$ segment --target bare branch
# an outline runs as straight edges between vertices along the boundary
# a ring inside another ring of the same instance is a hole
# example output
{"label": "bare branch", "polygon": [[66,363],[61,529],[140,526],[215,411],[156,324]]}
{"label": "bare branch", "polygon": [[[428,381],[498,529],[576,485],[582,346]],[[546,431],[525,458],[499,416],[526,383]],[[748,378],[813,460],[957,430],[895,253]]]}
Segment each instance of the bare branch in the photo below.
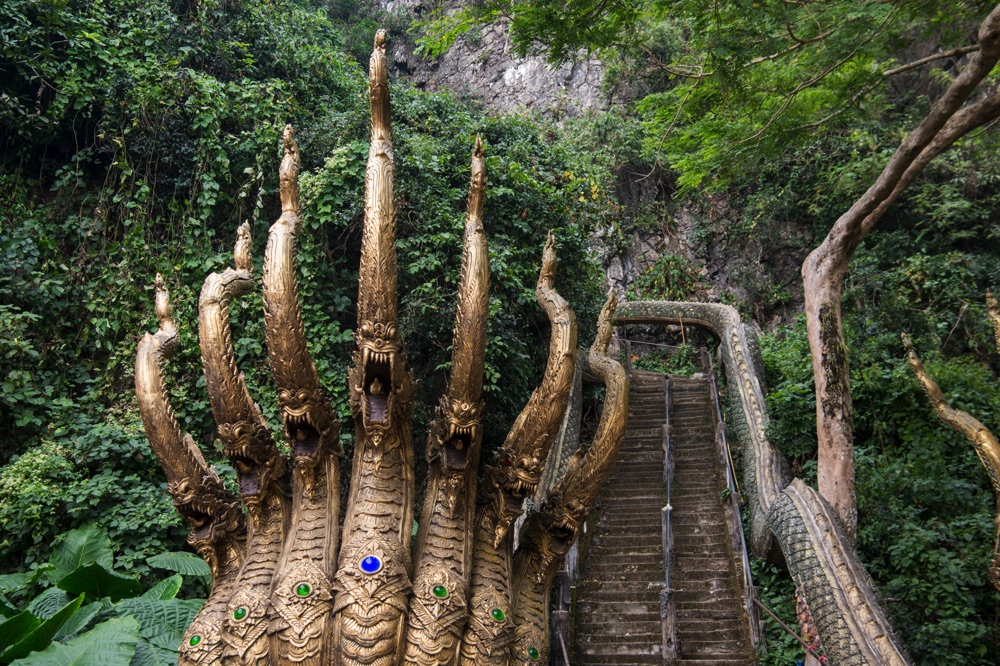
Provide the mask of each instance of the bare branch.
{"label": "bare branch", "polygon": [[789,36],[800,45],[814,43],[824,40],[832,34],[836,30],[832,29],[813,38],[800,38],[794,34],[792,26],[786,18],[786,28]]}
{"label": "bare branch", "polygon": [[882,75],[887,77],[908,71],[937,60],[961,56],[970,53],[980,50],[980,45],[976,44],[958,48],[943,52],[937,53],[890,70],[886,70]]}

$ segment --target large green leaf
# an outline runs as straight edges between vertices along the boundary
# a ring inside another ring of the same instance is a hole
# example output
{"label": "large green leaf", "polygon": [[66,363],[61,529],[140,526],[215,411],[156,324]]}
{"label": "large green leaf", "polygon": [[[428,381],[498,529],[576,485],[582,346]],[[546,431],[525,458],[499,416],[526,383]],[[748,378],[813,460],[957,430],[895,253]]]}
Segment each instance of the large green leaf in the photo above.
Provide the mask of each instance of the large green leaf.
{"label": "large green leaf", "polygon": [[176,666],[178,659],[178,652],[175,650],[168,650],[153,645],[141,637],[136,646],[136,652],[131,662],[130,666]]}
{"label": "large green leaf", "polygon": [[205,577],[211,576],[211,570],[208,564],[199,557],[192,553],[182,552],[169,552],[156,555],[147,559],[147,563],[154,567],[168,570],[185,575],[191,575]]}
{"label": "large green leaf", "polygon": [[175,599],[162,601],[141,599],[128,599],[116,605],[114,609],[119,616],[129,615],[139,620],[140,636],[154,646],[174,651],[178,649],[186,630],[204,603],[200,600],[181,600]]}
{"label": "large green leaf", "polygon": [[138,621],[131,617],[113,618],[99,625],[90,631],[72,640],[68,644],[53,643],[45,650],[12,662],[12,666],[129,666],[136,649],[138,638]]}
{"label": "large green leaf", "polygon": [[183,577],[179,574],[175,574],[158,583],[141,595],[140,599],[163,600],[174,599],[179,591],[183,581]]}
{"label": "large green leaf", "polygon": [[113,558],[112,543],[105,529],[91,524],[66,533],[53,552],[49,561],[53,568],[49,573],[49,578],[54,583],[83,566],[93,563],[98,563],[109,569],[113,566]]}
{"label": "large green leaf", "polygon": [[61,579],[58,583],[58,587],[72,594],[86,593],[88,599],[99,599],[103,597],[108,597],[113,601],[136,596],[142,592],[139,580],[111,570],[96,562],[92,562],[75,570]]}
{"label": "large green leaf", "polygon": [[0,592],[0,617],[9,618],[19,613],[18,609]]}
{"label": "large green leaf", "polygon": [[30,612],[26,610],[0,623],[0,650],[3,650],[20,640],[43,622]]}
{"label": "large green leaf", "polygon": [[32,581],[32,572],[24,572],[22,573],[16,573],[0,575],[0,593],[6,593],[23,587]]}
{"label": "large green leaf", "polygon": [[33,652],[45,649],[51,643],[54,636],[66,621],[77,612],[83,601],[83,594],[68,603],[19,641],[0,654],[0,664],[10,664],[13,660],[25,657]]}
{"label": "large green leaf", "polygon": [[65,622],[53,638],[53,640],[64,642],[74,637],[90,623],[104,607],[103,602],[97,601],[82,607]]}
{"label": "large green leaf", "polygon": [[31,571],[27,572],[16,573],[0,575],[0,594],[3,594],[21,589],[32,584],[43,575],[48,575],[53,569],[52,565],[47,563],[43,563]]}
{"label": "large green leaf", "polygon": [[26,609],[42,620],[46,620],[52,616],[69,602],[70,598],[63,590],[54,587],[45,590],[33,599],[28,605]]}

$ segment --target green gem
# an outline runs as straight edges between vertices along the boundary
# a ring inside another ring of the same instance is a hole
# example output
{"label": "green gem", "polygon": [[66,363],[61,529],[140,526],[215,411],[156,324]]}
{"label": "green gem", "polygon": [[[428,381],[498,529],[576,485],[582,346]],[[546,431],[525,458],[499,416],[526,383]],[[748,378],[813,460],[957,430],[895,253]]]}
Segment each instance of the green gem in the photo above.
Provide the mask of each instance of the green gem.
{"label": "green gem", "polygon": [[304,583],[300,583],[295,589],[296,594],[303,597],[307,596],[311,593],[311,588],[308,584]]}
{"label": "green gem", "polygon": [[193,647],[194,646],[196,646],[201,642],[202,638],[200,635],[195,635],[190,638],[189,645]]}
{"label": "green gem", "polygon": [[528,654],[532,660],[537,660],[539,657],[539,652],[536,648],[532,647],[529,647],[531,648],[528,648]]}
{"label": "green gem", "polygon": [[505,618],[505,614],[502,610],[498,608],[494,608],[491,612],[492,618],[497,622],[503,622]]}
{"label": "green gem", "polygon": [[435,597],[443,599],[448,596],[448,592],[445,586],[438,585],[433,588],[432,592]]}
{"label": "green gem", "polygon": [[245,606],[241,606],[234,610],[233,618],[238,621],[242,620],[248,615],[248,610]]}

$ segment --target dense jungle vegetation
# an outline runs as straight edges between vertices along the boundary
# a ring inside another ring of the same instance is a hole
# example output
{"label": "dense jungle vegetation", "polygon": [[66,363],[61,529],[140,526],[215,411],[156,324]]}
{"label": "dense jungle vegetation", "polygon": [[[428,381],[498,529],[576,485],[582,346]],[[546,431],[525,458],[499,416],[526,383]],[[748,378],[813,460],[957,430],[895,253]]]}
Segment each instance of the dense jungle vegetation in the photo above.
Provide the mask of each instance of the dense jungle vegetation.
{"label": "dense jungle vegetation", "polygon": [[[185,533],[143,432],[133,393],[132,367],[138,336],[154,328],[152,282],[158,271],[169,283],[183,347],[168,369],[178,418],[225,475],[233,471],[213,448],[214,430],[197,347],[197,295],[205,275],[230,265],[237,224],[250,220],[258,273],[268,227],[278,215],[277,174],[281,128],[292,122],[302,151],[305,230],[300,241],[299,274],[308,337],[324,388],[346,422],[346,371],[352,345],[367,134],[365,58],[377,23],[405,29],[406,20],[347,3],[227,0],[5,0],[0,8],[0,533],[0,615],[28,605],[45,618],[59,612],[79,623],[53,638],[59,643],[100,622],[142,632],[152,663],[169,663],[170,641],[192,609],[180,597],[202,595],[198,571],[167,557],[172,577],[156,572],[163,555],[182,550]],[[801,306],[800,262],[878,174],[891,154],[961,67],[963,53],[906,69],[909,62],[974,43],[975,28],[993,5],[979,2],[726,2],[574,0],[562,3],[485,0],[456,13],[427,15],[409,34],[433,55],[471,26],[507,16],[515,48],[545,50],[556,62],[589,48],[606,60],[610,110],[556,124],[541,117],[489,115],[474,101],[414,90],[400,80],[394,87],[402,333],[419,383],[416,443],[440,393],[447,364],[471,146],[480,132],[488,150],[486,219],[493,278],[487,369],[487,446],[498,444],[541,373],[547,324],[532,295],[545,231],[555,229],[560,255],[558,286],[577,311],[583,340],[590,338],[605,284],[595,252],[623,252],[638,233],[675,233],[682,212],[696,221],[682,253],[664,255],[630,286],[629,297],[721,299],[762,324],[773,438],[807,481],[816,475],[815,398]],[[967,441],[937,420],[907,365],[899,334],[907,331],[952,403],[1000,433],[1000,360],[984,311],[985,290],[1000,290],[1000,163],[994,126],[968,136],[929,165],[864,242],[851,264],[844,303],[855,417],[860,555],[885,596],[895,624],[918,664],[1000,663],[1000,597],[987,580],[995,510],[988,477]],[[280,423],[265,357],[259,292],[233,307],[239,363],[270,424]],[[138,575],[173,621],[150,625],[128,584],[113,609],[96,607],[99,592],[62,583],[74,569],[58,562],[81,543],[93,546],[76,564],[100,568],[111,581]],[[793,623],[794,599],[782,573],[763,564],[756,573],[766,603]],[[636,207],[619,200],[620,185],[637,174],[654,178],[659,196]],[[789,664],[798,653],[788,638],[769,631],[770,663]],[[713,282],[719,264],[732,269]]]}

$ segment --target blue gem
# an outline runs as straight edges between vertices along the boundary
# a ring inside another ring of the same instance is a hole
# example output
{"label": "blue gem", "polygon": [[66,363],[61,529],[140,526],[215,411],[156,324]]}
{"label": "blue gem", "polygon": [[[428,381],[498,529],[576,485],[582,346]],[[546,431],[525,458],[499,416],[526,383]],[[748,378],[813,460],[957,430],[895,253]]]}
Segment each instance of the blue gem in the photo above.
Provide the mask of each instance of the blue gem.
{"label": "blue gem", "polygon": [[382,567],[382,561],[376,556],[370,555],[361,560],[360,567],[363,572],[367,574],[373,574],[378,572]]}

